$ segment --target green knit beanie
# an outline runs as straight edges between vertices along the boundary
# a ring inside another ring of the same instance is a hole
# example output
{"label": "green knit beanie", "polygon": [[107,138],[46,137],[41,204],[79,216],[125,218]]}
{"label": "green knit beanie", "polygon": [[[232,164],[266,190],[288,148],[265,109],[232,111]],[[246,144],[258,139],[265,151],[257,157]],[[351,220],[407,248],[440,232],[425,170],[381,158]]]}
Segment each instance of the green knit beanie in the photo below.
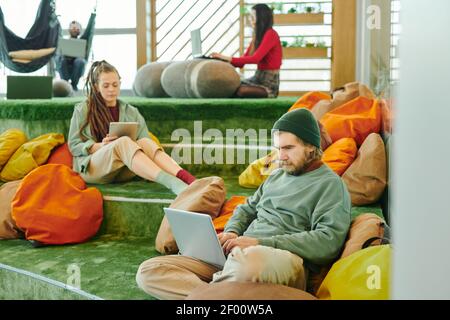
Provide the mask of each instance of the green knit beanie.
{"label": "green knit beanie", "polygon": [[306,142],[319,148],[321,148],[321,138],[320,131],[317,120],[316,120],[311,112],[305,108],[301,108],[289,112],[283,115],[279,120],[274,123],[273,130],[289,132],[295,135],[305,142]]}

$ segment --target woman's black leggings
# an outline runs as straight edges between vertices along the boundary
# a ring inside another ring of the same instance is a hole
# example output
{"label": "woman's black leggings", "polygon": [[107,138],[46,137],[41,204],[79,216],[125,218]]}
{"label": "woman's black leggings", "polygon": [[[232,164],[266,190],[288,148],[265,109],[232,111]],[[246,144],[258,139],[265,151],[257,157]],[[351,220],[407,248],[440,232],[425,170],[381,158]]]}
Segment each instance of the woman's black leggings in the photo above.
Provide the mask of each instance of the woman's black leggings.
{"label": "woman's black leggings", "polygon": [[268,95],[267,91],[263,88],[257,86],[245,85],[241,85],[237,90],[235,94],[235,97],[240,98],[266,98],[269,96]]}

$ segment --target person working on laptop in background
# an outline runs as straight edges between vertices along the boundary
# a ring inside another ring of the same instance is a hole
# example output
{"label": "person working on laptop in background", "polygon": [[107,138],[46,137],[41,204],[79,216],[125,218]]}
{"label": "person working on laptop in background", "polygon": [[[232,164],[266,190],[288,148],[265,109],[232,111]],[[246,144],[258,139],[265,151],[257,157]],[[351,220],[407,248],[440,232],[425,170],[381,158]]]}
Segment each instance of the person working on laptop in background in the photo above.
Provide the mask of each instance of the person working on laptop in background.
{"label": "person working on laptop in background", "polygon": [[[70,57],[62,55],[58,55],[56,59],[57,69],[60,75],[61,79],[68,81],[70,80],[72,87],[74,91],[78,91],[78,85],[79,79],[83,76],[85,69],[86,59],[79,57]],[[69,26],[69,33],[71,39],[78,39],[81,33],[82,27],[80,23],[76,21],[72,21]]]}
{"label": "person working on laptop in background", "polygon": [[[69,129],[68,145],[73,157],[73,168],[88,183],[102,184],[130,180],[136,176],[162,184],[176,194],[180,193],[196,179],[188,172],[184,170],[149,137],[149,132],[145,120],[136,108],[118,99],[120,91],[120,76],[115,67],[105,61],[95,61],[89,71],[86,84],[87,100],[75,106]],[[136,142],[127,136],[119,137],[108,136],[110,122],[138,122],[139,126]]]}
{"label": "person working on laptop in background", "polygon": [[254,31],[252,42],[245,52],[244,56],[237,58],[230,57],[219,53],[212,53],[210,57],[221,59],[229,62],[234,66],[240,68],[247,64],[257,64],[257,69],[255,75],[248,79],[243,80],[235,95],[240,98],[277,98],[279,91],[279,83],[280,85],[279,73],[282,62],[282,47],[278,33],[273,28],[273,12],[266,4],[258,4],[252,7],[250,18],[251,24]]}
{"label": "person working on laptop in background", "polygon": [[279,150],[280,168],[274,171],[246,203],[237,207],[222,233],[218,237],[225,252],[228,256],[223,269],[189,257],[176,255],[156,257],[143,262],[139,268],[136,277],[139,287],[149,294],[161,299],[184,299],[194,288],[207,282],[236,281],[260,282],[281,284],[305,290],[309,271],[317,273],[321,267],[330,263],[339,255],[349,229],[351,220],[351,203],[349,194],[343,181],[321,161],[322,155],[319,126],[311,112],[306,109],[296,109],[282,116],[274,125],[275,147]]}

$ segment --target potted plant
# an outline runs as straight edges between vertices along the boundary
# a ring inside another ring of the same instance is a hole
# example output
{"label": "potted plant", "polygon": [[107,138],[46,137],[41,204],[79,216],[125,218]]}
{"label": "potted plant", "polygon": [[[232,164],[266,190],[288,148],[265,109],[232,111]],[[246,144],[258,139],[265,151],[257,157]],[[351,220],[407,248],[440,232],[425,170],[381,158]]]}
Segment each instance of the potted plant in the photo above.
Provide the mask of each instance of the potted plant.
{"label": "potted plant", "polygon": [[289,45],[286,40],[282,42],[283,50],[283,57],[286,59],[312,58],[326,58],[328,55],[326,44],[324,41],[314,42],[310,41],[306,42],[304,36],[297,36]]}
{"label": "potted plant", "polygon": [[305,12],[310,14],[315,12],[315,11],[314,7],[310,6],[306,6],[305,8]]}
{"label": "potted plant", "polygon": [[283,11],[283,4],[277,3],[273,3],[272,7],[274,14],[274,25],[292,25],[315,24],[324,24],[324,13],[318,11],[316,7],[310,6],[304,6],[304,4],[297,4],[290,7],[287,11]]}
{"label": "potted plant", "polygon": [[274,14],[282,14],[283,12],[283,3],[279,2],[276,2],[271,5],[271,8]]}

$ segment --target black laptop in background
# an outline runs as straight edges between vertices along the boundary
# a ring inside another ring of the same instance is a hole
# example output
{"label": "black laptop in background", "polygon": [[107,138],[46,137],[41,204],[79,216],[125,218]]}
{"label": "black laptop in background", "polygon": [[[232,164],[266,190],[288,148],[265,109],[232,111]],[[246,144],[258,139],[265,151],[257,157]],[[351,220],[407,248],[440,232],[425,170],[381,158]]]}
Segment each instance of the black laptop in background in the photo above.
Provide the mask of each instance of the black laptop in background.
{"label": "black laptop in background", "polygon": [[6,99],[51,99],[53,94],[52,86],[53,76],[7,76],[7,90]]}

